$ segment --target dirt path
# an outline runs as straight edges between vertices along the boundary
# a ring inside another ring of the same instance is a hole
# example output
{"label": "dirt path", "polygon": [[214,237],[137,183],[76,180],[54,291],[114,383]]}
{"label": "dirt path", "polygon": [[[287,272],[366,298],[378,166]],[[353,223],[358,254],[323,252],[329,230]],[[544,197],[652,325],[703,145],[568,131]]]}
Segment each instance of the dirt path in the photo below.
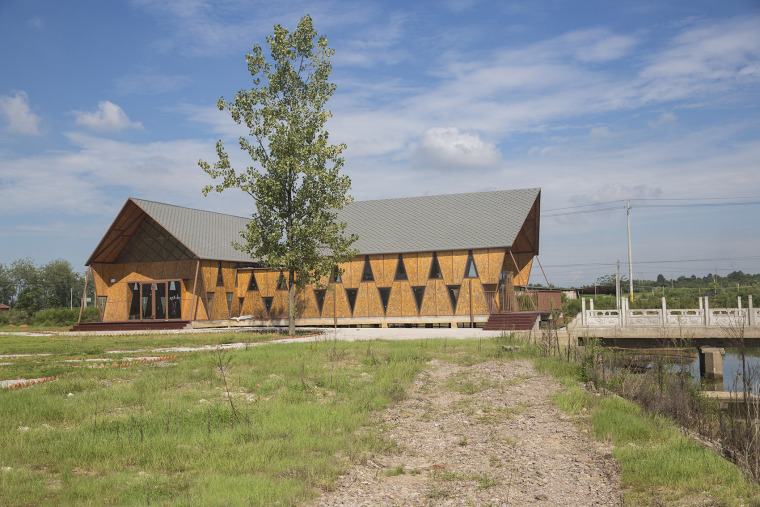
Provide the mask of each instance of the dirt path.
{"label": "dirt path", "polygon": [[536,374],[530,361],[485,362],[467,368],[437,361],[413,383],[406,400],[384,414],[380,422],[387,437],[398,443],[397,453],[372,457],[363,464],[355,466],[339,480],[334,491],[323,494],[313,505],[317,506],[360,505],[518,505],[533,504],[558,505],[620,505],[620,490],[617,464],[607,450],[587,437],[551,403],[550,397],[560,386],[554,379]]}

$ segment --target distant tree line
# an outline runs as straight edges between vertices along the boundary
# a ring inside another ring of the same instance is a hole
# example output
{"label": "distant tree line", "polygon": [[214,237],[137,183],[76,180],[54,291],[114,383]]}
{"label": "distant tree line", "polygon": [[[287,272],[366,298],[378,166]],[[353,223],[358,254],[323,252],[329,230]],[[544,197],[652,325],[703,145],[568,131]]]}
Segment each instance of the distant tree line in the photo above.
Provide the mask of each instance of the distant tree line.
{"label": "distant tree line", "polygon": [[[59,259],[51,261],[46,264],[38,266],[29,258],[15,260],[8,265],[0,264],[0,302],[9,306],[13,309],[23,311],[30,315],[42,310],[60,308],[79,307],[84,289],[84,273],[76,272],[69,261]],[[91,283],[88,289],[88,297],[94,298],[94,291]]]}

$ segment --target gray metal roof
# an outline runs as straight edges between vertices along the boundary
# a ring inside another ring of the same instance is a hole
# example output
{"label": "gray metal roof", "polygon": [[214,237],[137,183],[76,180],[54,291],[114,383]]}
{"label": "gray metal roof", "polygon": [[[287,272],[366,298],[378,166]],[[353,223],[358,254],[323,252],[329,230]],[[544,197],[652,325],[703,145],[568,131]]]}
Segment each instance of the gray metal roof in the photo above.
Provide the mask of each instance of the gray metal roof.
{"label": "gray metal roof", "polygon": [[512,245],[540,192],[539,188],[413,197],[353,202],[338,213],[339,219],[347,223],[347,233],[360,236],[354,246],[363,254],[397,253],[505,247]]}
{"label": "gray metal roof", "polygon": [[200,258],[218,260],[244,262],[252,262],[251,256],[232,247],[232,242],[241,242],[240,232],[244,230],[250,219],[236,216],[188,208],[134,198],[130,199]]}
{"label": "gray metal roof", "polygon": [[[538,188],[440,195],[353,202],[338,213],[338,219],[347,223],[347,233],[360,236],[354,246],[362,254],[377,254],[507,247],[512,245],[540,192]],[[251,219],[132,198],[131,200],[200,258],[242,262],[252,262],[250,256],[232,247],[232,241],[241,241],[240,234]]]}

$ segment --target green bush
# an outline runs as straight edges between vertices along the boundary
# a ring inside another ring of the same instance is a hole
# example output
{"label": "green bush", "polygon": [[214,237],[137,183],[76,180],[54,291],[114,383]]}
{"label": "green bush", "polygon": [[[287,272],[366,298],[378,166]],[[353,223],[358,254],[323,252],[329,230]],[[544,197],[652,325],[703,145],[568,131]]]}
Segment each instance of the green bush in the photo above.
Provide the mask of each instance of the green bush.
{"label": "green bush", "polygon": [[[44,310],[38,312],[33,316],[32,323],[38,326],[61,327],[76,325],[79,317],[79,309],[56,308]],[[99,322],[99,313],[97,307],[89,307],[82,310],[82,322]]]}

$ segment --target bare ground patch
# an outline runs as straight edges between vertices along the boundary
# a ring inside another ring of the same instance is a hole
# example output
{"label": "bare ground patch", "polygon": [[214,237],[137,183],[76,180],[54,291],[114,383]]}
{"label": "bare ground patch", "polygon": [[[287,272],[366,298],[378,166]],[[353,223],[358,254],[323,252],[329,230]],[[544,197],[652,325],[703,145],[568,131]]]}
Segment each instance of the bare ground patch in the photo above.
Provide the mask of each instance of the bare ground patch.
{"label": "bare ground patch", "polygon": [[382,415],[379,421],[385,437],[399,444],[392,454],[377,455],[352,467],[346,475],[340,477],[333,491],[324,493],[312,504],[316,506],[360,505],[519,505],[537,503],[552,505],[613,505],[621,503],[618,467],[608,450],[588,437],[553,405],[550,396],[560,388],[559,383],[549,377],[537,374],[529,361],[487,362],[465,367],[435,360],[411,385],[408,398]]}

